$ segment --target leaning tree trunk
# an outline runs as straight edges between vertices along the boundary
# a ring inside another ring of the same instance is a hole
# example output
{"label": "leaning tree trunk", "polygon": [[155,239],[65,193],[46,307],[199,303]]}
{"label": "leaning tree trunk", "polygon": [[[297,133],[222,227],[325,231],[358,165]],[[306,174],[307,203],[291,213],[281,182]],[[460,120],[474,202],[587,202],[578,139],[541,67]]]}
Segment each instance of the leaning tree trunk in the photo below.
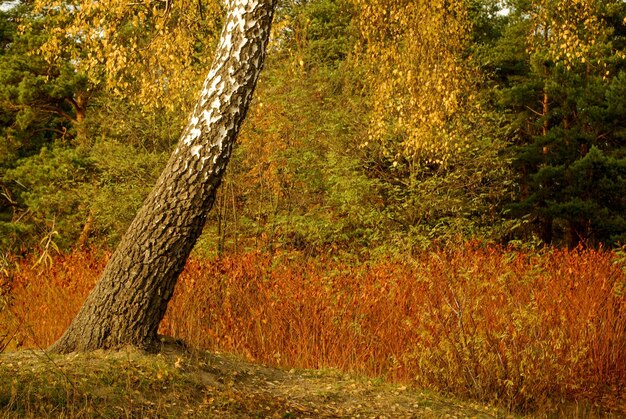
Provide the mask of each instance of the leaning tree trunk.
{"label": "leaning tree trunk", "polygon": [[215,58],[188,124],[165,169],[123,238],[105,269],[98,283],[65,333],[49,350],[62,353],[112,348],[128,345],[149,348],[154,345],[159,324],[164,315],[178,277],[204,225],[231,153],[232,147],[244,118],[263,64],[276,0],[228,0],[229,10]]}

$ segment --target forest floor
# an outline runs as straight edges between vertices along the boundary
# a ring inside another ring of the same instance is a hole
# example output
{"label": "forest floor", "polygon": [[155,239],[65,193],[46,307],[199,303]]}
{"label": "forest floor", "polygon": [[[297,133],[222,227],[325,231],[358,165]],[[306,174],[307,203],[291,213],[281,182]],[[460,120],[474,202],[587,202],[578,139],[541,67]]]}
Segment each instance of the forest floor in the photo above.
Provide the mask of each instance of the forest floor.
{"label": "forest floor", "polygon": [[460,401],[376,379],[353,376],[333,370],[282,370],[248,362],[234,355],[188,350],[176,344],[167,343],[157,355],[131,349],[112,352],[99,351],[87,354],[49,355],[42,351],[25,350],[0,354],[0,417],[274,417],[278,418],[325,417],[375,418],[432,417],[474,417],[478,418],[513,417],[505,411],[489,406]]}

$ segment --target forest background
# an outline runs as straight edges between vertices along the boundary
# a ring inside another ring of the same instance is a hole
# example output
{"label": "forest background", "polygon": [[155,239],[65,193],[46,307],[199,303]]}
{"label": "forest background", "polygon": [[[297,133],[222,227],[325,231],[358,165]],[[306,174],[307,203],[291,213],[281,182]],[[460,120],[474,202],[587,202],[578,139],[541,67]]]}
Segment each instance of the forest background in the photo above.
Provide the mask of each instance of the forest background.
{"label": "forest background", "polygon": [[[626,5],[620,1],[470,1],[451,6],[445,2],[316,0],[283,2],[279,9],[267,64],[254,102],[198,251],[211,254],[257,248],[297,249],[312,255],[342,249],[353,253],[402,252],[469,238],[501,243],[541,243],[572,247],[579,244],[615,246],[626,239],[626,80],[625,65]],[[3,252],[23,253],[42,246],[63,250],[87,245],[114,246],[140,206],[179,137],[219,33],[222,13],[219,1],[112,3],[106,7],[78,2],[41,0],[3,3],[0,42],[0,148],[0,244]]]}
{"label": "forest background", "polygon": [[[162,323],[162,332],[182,338],[195,347],[237,352],[251,359],[286,367],[337,367],[499,404],[515,410],[553,409],[558,403],[586,400],[604,411],[626,412],[626,257],[620,248],[626,241],[626,2],[619,0],[472,0],[453,2],[441,0],[282,0],[279,5],[264,71],[212,212]],[[76,312],[164,166],[181,133],[212,55],[222,25],[223,7],[219,0],[141,1],[24,0],[0,4],[0,348],[46,347],[57,339]]]}

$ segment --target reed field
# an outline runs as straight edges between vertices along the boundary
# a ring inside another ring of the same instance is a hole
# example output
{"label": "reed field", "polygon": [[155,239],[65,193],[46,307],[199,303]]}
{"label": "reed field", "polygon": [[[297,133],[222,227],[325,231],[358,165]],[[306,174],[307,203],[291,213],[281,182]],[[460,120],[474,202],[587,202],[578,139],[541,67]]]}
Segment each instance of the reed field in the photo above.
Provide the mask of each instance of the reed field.
{"label": "reed field", "polygon": [[[234,353],[254,362],[286,368],[315,369],[331,368],[488,403],[521,413],[548,412],[562,405],[584,403],[607,412],[626,414],[626,260],[622,254],[605,250],[557,250],[549,248],[530,252],[469,243],[455,247],[426,251],[408,257],[392,256],[357,262],[342,262],[329,257],[306,258],[299,254],[253,252],[210,259],[190,258],[180,279],[159,332],[184,340],[189,347]],[[0,349],[46,348],[63,333],[107,262],[108,252],[77,251],[53,257],[47,268],[28,258],[13,262],[13,267],[3,273],[0,307]]]}

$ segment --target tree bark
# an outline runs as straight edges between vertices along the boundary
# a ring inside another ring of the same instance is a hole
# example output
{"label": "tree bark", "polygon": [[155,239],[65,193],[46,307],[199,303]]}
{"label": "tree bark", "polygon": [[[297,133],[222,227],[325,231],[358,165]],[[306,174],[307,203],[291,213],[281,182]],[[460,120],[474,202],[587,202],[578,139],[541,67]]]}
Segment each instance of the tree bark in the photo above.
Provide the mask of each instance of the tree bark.
{"label": "tree bark", "polygon": [[86,126],[85,127],[85,122],[90,93],[84,91],[76,93],[73,97],[64,99],[73,107],[75,114],[75,118],[68,117],[70,121],[76,129],[76,136],[74,140],[75,145],[80,146],[88,146],[89,144]]}
{"label": "tree bark", "polygon": [[229,0],[227,17],[213,64],[205,81],[194,110],[177,146],[159,179],[121,241],[96,286],[65,333],[49,350],[62,353],[100,349],[112,349],[127,345],[149,349],[155,346],[158,326],[164,315],[178,277],[204,225],[231,153],[232,147],[244,118],[263,64],[276,0]]}
{"label": "tree bark", "polygon": [[88,242],[90,236],[94,221],[94,217],[92,212],[90,211],[86,221],[79,237],[77,241],[77,249],[84,249]]}

